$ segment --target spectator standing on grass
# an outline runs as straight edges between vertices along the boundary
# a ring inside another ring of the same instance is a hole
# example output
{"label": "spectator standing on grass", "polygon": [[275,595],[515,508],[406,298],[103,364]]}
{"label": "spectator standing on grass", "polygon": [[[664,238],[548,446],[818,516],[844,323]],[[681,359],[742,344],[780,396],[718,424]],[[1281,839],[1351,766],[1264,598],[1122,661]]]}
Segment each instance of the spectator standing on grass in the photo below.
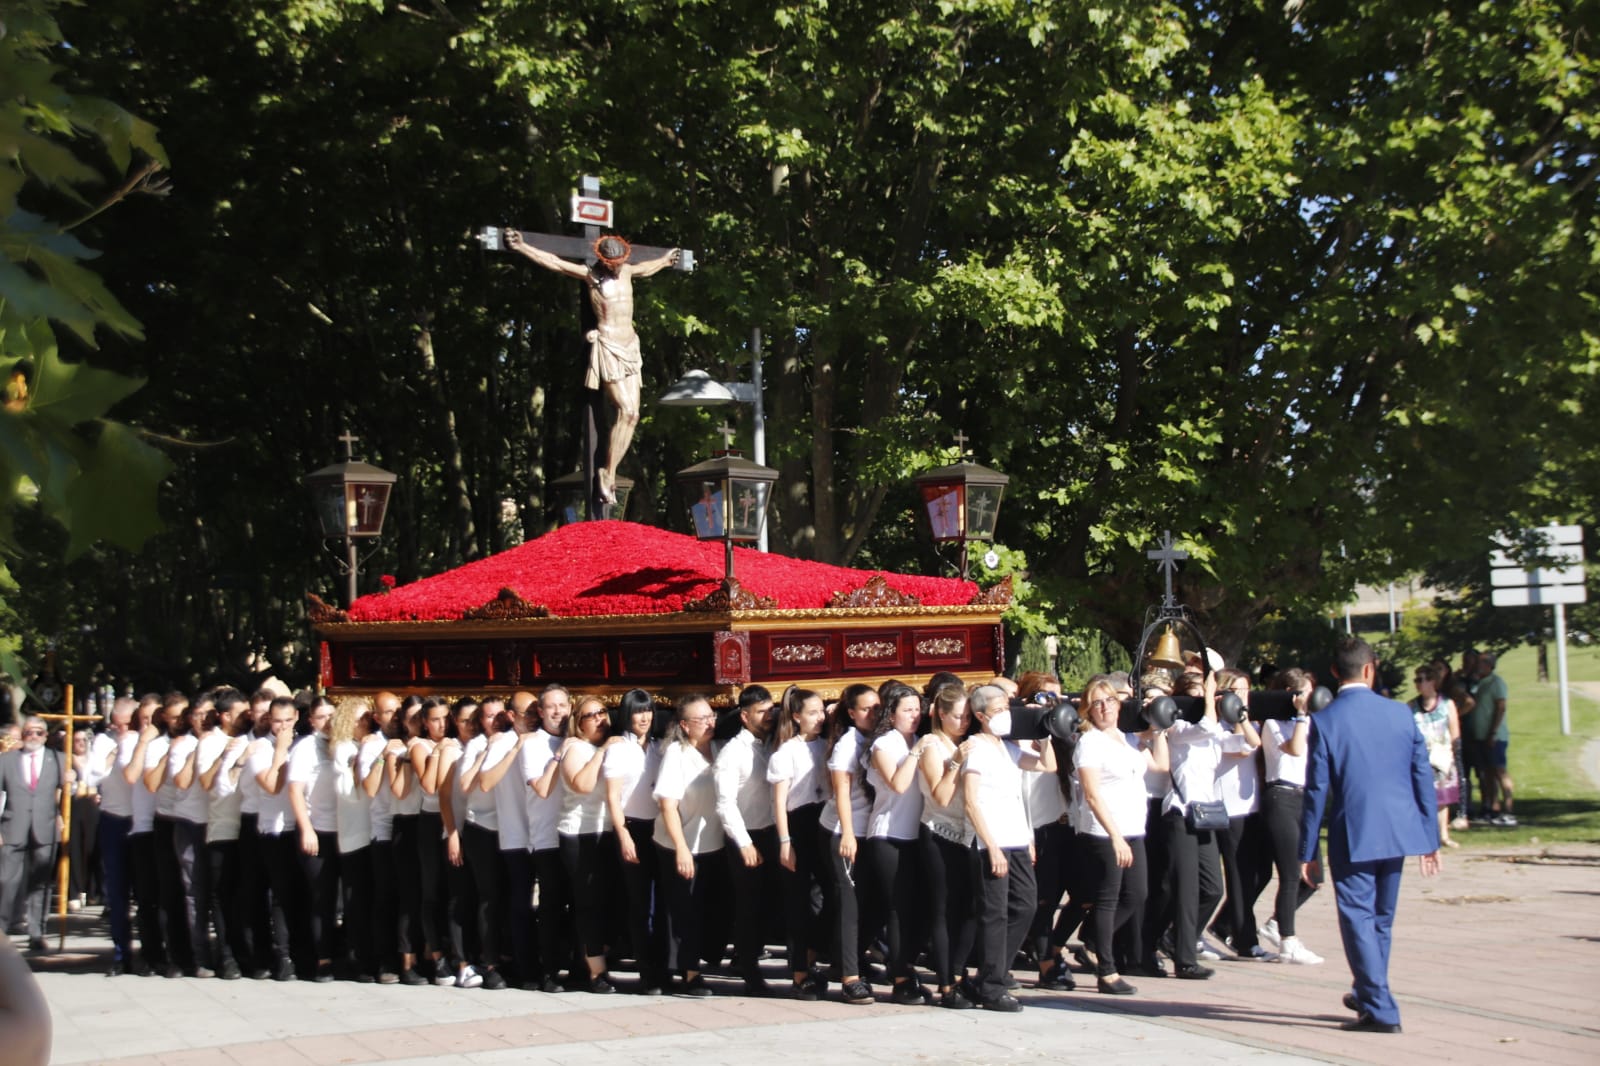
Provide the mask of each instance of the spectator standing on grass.
{"label": "spectator standing on grass", "polygon": [[1496,673],[1497,655],[1484,652],[1478,657],[1476,667],[1477,685],[1474,691],[1475,704],[1467,723],[1467,732],[1471,742],[1469,760],[1479,778],[1482,817],[1492,826],[1513,827],[1518,824],[1513,811],[1513,781],[1508,769],[1509,730],[1506,719],[1508,691],[1507,683]]}

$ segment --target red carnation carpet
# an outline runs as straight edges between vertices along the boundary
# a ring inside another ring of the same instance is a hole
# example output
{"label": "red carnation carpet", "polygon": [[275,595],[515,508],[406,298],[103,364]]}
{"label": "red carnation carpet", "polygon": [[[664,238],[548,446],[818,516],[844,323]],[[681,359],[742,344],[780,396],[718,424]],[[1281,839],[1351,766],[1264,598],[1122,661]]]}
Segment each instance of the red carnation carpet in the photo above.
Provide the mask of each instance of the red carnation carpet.
{"label": "red carnation carpet", "polygon": [[[577,522],[520,546],[433,577],[357,599],[348,610],[351,622],[455,620],[492,600],[506,587],[557,617],[672,613],[718,588],[724,574],[724,547],[721,541],[706,541],[653,527],[619,521]],[[735,547],[735,573],[741,585],[752,594],[775,598],[779,609],[824,609],[835,592],[852,592],[880,574],[891,589],[916,596],[924,606],[962,605],[970,602],[978,586],[968,581],[852,569]]]}

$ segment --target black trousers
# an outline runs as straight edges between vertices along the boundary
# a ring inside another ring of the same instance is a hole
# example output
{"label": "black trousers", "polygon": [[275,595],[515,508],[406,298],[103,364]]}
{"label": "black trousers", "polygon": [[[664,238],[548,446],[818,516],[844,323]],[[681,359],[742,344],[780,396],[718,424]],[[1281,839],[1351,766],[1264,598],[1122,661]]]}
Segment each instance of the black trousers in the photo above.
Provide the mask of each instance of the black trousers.
{"label": "black trousers", "polygon": [[265,873],[270,892],[270,954],[277,964],[302,954],[297,931],[303,911],[303,879],[299,865],[297,832],[290,831],[278,834],[259,834],[258,851],[261,869]]}
{"label": "black trousers", "polygon": [[[866,873],[861,863],[847,863],[839,853],[842,834],[819,826],[819,840],[827,875],[824,880],[825,906],[834,919],[829,939],[833,962],[839,967],[841,977],[855,977],[868,972],[863,954],[864,944],[861,929],[861,911],[857,872]],[[669,866],[663,869],[663,879],[671,873],[669,853]],[[858,859],[860,854],[858,837]]]}
{"label": "black trousers", "polygon": [[[1138,936],[1133,935],[1125,926],[1123,935],[1113,947],[1119,971],[1125,971],[1133,965],[1154,961],[1161,934],[1171,921],[1160,909],[1169,863],[1166,839],[1163,829],[1162,797],[1148,799],[1145,837],[1148,893]],[[1143,954],[1132,953],[1135,943]]]}
{"label": "black trousers", "polygon": [[192,960],[195,966],[213,967],[210,939],[210,914],[213,902],[213,890],[205,848],[206,824],[177,819],[172,823],[174,858],[178,869],[182,896],[182,915]]}
{"label": "black trousers", "polygon": [[240,889],[240,849],[238,840],[209,842],[204,849],[211,893],[210,917],[216,938],[216,959],[221,967],[231,962],[241,967],[250,966],[253,962],[250,945],[240,907],[242,896]]}
{"label": "black trousers", "polygon": [[535,944],[534,915],[532,901],[534,878],[532,855],[524,848],[512,848],[499,851],[501,867],[504,871],[506,887],[502,944],[499,949],[501,956],[511,960],[514,980],[525,985],[537,981],[542,975]]}
{"label": "black trousers", "polygon": [[353,972],[376,976],[380,967],[375,945],[374,931],[378,927],[375,887],[374,843],[339,855],[339,880],[342,899],[342,939],[341,958],[348,959],[353,964]]}
{"label": "black trousers", "polygon": [[1290,786],[1268,785],[1263,810],[1268,848],[1277,876],[1277,887],[1274,904],[1274,913],[1280,937],[1296,936],[1296,910],[1317,891],[1314,886],[1305,884],[1300,875],[1301,815],[1303,804],[1303,790]]}
{"label": "black trousers", "polygon": [[638,859],[636,863],[621,862],[621,870],[627,901],[628,930],[640,977],[646,987],[664,987],[666,982],[667,924],[659,877],[659,852],[652,839],[654,821],[649,819],[629,818],[624,823]]}
{"label": "black trousers", "polygon": [[396,880],[396,896],[397,910],[394,931],[396,950],[401,955],[422,955],[425,945],[422,930],[421,862],[418,844],[420,829],[420,815],[396,814],[392,820],[392,848]]}
{"label": "black trousers", "polygon": [[458,969],[462,963],[477,963],[481,950],[477,922],[478,898],[470,866],[471,860],[465,845],[464,823],[459,831],[462,864],[458,866],[448,860],[448,842],[441,842],[441,853],[444,858],[443,874],[446,915],[444,928],[446,939],[444,954],[451,969]]}
{"label": "black trousers", "polygon": [[926,884],[915,839],[869,838],[864,845],[865,855],[885,918],[888,952],[887,961],[890,978],[896,983],[915,979],[914,965],[926,940]]}
{"label": "black trousers", "polygon": [[1085,877],[1086,864],[1083,859],[1077,835],[1070,823],[1059,821],[1034,828],[1035,874],[1038,887],[1038,901],[1029,936],[1036,957],[1041,963],[1062,949],[1086,917],[1092,894]]}
{"label": "black trousers", "polygon": [[176,851],[176,823],[174,819],[157,815],[154,820],[155,851],[154,858],[157,879],[159,904],[165,933],[169,961],[175,962],[185,969],[192,969],[195,963],[193,949],[189,940],[184,888]]}
{"label": "black trousers", "polygon": [[706,937],[709,903],[725,886],[726,863],[718,852],[708,852],[694,855],[694,876],[685,880],[677,871],[675,851],[657,846],[657,856],[666,907],[668,952],[666,965],[670,971],[684,973],[701,970],[709,944]]}
{"label": "black trousers", "polygon": [[1085,834],[1080,837],[1094,892],[1094,907],[1092,914],[1094,926],[1093,947],[1096,953],[1096,974],[1103,977],[1120,971],[1113,947],[1124,929],[1130,929],[1134,940],[1128,945],[1129,959],[1138,960],[1143,953],[1138,934],[1147,894],[1145,839],[1141,837],[1126,838],[1126,842],[1133,854],[1133,864],[1126,868],[1117,866],[1114,847],[1110,839]]}
{"label": "black trousers", "polygon": [[156,854],[156,839],[153,832],[132,833],[127,837],[129,870],[132,876],[133,895],[137,906],[136,921],[142,959],[147,965],[158,969],[164,967],[168,960],[167,943],[160,904],[160,888]]}
{"label": "black trousers", "polygon": [[572,921],[572,901],[571,890],[558,847],[535,850],[532,854],[534,874],[538,885],[538,906],[535,916],[541,968],[546,980],[558,979],[563,969],[571,967],[575,961],[576,943]]}
{"label": "black trousers", "polygon": [[424,811],[418,814],[416,839],[420,888],[420,916],[421,937],[427,951],[441,953],[447,948],[448,920],[448,892],[445,868],[449,865],[445,853],[442,816],[437,812]]}
{"label": "black trousers", "polygon": [[240,966],[248,971],[270,968],[273,958],[268,875],[262,863],[262,847],[258,829],[259,820],[257,813],[242,813],[238,846],[238,885],[235,904],[242,924],[242,942],[248,942],[248,954],[238,959]]}
{"label": "black trousers", "polygon": [[605,955],[605,904],[607,897],[600,877],[602,849],[612,846],[606,833],[562,834],[558,837],[558,851],[570,898],[578,953],[586,957]]}
{"label": "black trousers", "polygon": [[980,877],[977,902],[978,990],[982,1001],[992,1001],[1007,993],[1004,978],[1009,974],[1011,962],[1025,939],[1037,905],[1037,887],[1028,847],[1003,849],[1007,862],[1007,874],[996,877],[988,851],[976,851]]}
{"label": "black trousers", "polygon": [[296,855],[303,883],[306,929],[309,935],[309,946],[317,961],[332,960],[337,954],[340,860],[336,831],[316,831],[318,846],[316,856],[306,855],[298,846],[298,833],[284,834],[296,840]]}
{"label": "black trousers", "polygon": [[741,976],[748,980],[760,978],[759,963],[766,940],[766,929],[773,902],[782,897],[778,876],[779,866],[776,828],[770,827],[749,830],[751,840],[762,860],[756,868],[746,866],[739,848],[730,840],[726,840],[724,847],[728,869],[728,882],[732,892],[735,918],[734,949],[739,961]]}
{"label": "black trousers", "polygon": [[[1213,832],[1192,830],[1187,827],[1182,812],[1175,810],[1162,815],[1161,830],[1167,853],[1166,877],[1153,893],[1155,910],[1158,915],[1156,937],[1170,928],[1172,932],[1174,963],[1181,967],[1196,965],[1196,946],[1203,920],[1215,910],[1223,894],[1217,847]],[[1152,950],[1156,942],[1149,940],[1145,948]]]}
{"label": "black trousers", "polygon": [[372,889],[369,930],[375,972],[396,971],[399,883],[393,840],[373,840],[367,849]]}
{"label": "black trousers", "polygon": [[1230,818],[1227,830],[1215,833],[1224,884],[1225,895],[1222,907],[1211,926],[1221,938],[1230,941],[1234,951],[1243,955],[1258,945],[1258,933],[1252,905],[1256,897],[1254,887],[1259,854],[1263,849],[1264,830],[1260,811],[1248,815]]}
{"label": "black trousers", "polygon": [[502,949],[502,931],[504,922],[506,874],[499,845],[499,832],[469,823],[462,828],[461,838],[467,869],[472,881],[475,904],[474,920],[478,953],[470,961],[483,966],[498,967]]}
{"label": "black trousers", "polygon": [[935,834],[923,825],[918,842],[925,876],[929,907],[930,950],[932,964],[939,989],[948,989],[958,977],[964,976],[976,935],[976,916],[977,852],[969,846]]}
{"label": "black trousers", "polygon": [[72,809],[71,838],[68,845],[70,854],[68,891],[70,896],[96,896],[102,887],[99,876],[100,868],[98,845],[98,831],[100,820],[100,805],[95,795],[74,795],[71,804]]}
{"label": "black trousers", "polygon": [[809,968],[809,955],[822,953],[823,931],[819,923],[820,913],[816,897],[821,894],[824,872],[818,828],[818,821],[822,807],[821,802],[804,805],[788,812],[788,827],[795,859],[795,871],[780,868],[780,880],[783,896],[787,958],[791,972],[803,972]]}
{"label": "black trousers", "polygon": [[131,960],[130,895],[128,837],[132,819],[100,811],[99,815],[100,827],[100,857],[103,868],[103,881],[105,889],[105,911],[114,947],[114,960],[127,963]]}

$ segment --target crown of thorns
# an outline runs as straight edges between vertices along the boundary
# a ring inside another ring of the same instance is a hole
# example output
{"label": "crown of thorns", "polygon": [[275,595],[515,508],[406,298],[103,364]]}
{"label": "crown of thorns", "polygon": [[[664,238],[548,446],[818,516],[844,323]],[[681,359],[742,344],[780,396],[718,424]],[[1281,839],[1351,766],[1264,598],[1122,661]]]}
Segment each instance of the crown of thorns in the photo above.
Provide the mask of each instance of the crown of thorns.
{"label": "crown of thorns", "polygon": [[618,236],[612,235],[607,235],[596,240],[593,246],[593,250],[596,257],[609,266],[625,263],[631,255],[631,246],[628,241]]}

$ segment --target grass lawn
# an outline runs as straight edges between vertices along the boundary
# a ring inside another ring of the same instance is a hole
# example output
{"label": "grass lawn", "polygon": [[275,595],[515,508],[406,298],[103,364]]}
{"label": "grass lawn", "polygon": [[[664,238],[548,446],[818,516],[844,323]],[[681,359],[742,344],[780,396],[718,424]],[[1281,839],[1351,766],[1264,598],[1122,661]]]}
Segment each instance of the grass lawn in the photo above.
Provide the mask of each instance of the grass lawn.
{"label": "grass lawn", "polygon": [[[1521,647],[1502,656],[1497,670],[1508,684],[1507,717],[1510,729],[1509,768],[1515,784],[1515,812],[1521,824],[1515,829],[1482,827],[1452,833],[1464,849],[1571,841],[1600,842],[1600,786],[1585,773],[1579,761],[1585,745],[1600,738],[1600,702],[1573,693],[1570,700],[1572,735],[1561,734],[1554,646],[1549,650],[1550,684],[1536,681],[1537,648]],[[1568,655],[1569,682],[1600,682],[1600,646],[1570,647]]]}

